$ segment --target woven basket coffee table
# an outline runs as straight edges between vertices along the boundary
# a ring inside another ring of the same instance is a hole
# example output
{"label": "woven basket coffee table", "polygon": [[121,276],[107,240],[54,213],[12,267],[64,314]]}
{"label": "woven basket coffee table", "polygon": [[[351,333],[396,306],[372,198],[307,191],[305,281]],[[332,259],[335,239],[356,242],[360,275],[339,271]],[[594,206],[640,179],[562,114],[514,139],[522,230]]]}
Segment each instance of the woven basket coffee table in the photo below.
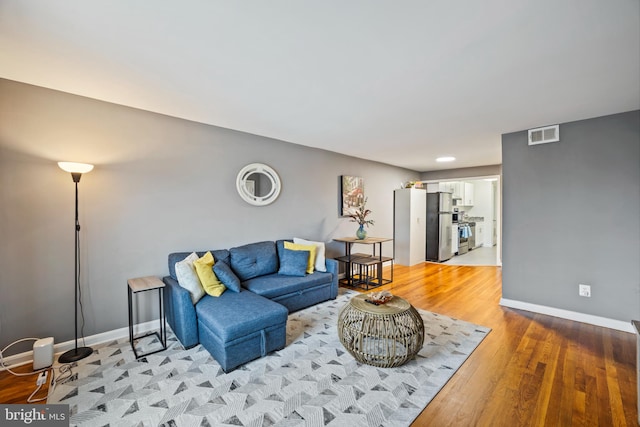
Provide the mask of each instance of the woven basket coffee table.
{"label": "woven basket coffee table", "polygon": [[415,356],[422,347],[424,340],[424,324],[421,317],[414,307],[402,298],[395,296],[385,304],[375,305],[366,301],[367,295],[361,294],[352,298],[349,303],[342,308],[339,314],[337,327],[340,340],[349,353],[359,362],[385,368],[400,366]]}

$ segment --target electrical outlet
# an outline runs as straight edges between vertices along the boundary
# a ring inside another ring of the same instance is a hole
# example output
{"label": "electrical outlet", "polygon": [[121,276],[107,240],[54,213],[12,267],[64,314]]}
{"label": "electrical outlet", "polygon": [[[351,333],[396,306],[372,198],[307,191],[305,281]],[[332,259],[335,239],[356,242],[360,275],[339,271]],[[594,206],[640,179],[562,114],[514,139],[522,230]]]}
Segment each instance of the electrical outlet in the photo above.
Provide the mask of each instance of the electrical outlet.
{"label": "electrical outlet", "polygon": [[591,285],[579,284],[579,295],[583,297],[591,297]]}

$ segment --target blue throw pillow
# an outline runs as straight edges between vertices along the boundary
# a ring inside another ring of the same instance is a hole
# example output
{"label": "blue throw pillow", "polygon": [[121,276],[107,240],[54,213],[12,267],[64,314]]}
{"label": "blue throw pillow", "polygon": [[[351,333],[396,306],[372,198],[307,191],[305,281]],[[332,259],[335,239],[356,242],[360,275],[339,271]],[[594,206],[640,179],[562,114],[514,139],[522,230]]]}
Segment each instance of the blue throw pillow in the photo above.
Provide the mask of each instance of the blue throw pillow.
{"label": "blue throw pillow", "polygon": [[216,262],[213,267],[214,272],[218,278],[226,287],[228,289],[234,292],[241,292],[241,282],[231,269],[229,265],[224,262]]}
{"label": "blue throw pillow", "polygon": [[310,255],[310,251],[284,249],[280,258],[280,266],[278,274],[292,276],[305,276]]}

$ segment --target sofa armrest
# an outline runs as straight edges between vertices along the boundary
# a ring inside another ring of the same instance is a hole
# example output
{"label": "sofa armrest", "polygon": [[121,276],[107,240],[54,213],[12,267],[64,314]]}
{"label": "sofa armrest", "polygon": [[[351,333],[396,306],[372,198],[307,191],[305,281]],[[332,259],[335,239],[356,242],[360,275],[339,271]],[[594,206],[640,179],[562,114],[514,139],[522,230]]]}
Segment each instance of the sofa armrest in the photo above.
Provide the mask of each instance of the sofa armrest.
{"label": "sofa armrest", "polygon": [[175,279],[169,276],[162,278],[165,284],[164,293],[164,304],[167,321],[175,334],[185,348],[189,348],[194,346],[199,343],[197,319],[195,308],[192,302],[189,291],[181,287]]}
{"label": "sofa armrest", "polygon": [[325,261],[325,264],[328,272],[332,274],[331,297],[333,299],[337,298],[338,292],[338,262],[334,259],[327,258]]}

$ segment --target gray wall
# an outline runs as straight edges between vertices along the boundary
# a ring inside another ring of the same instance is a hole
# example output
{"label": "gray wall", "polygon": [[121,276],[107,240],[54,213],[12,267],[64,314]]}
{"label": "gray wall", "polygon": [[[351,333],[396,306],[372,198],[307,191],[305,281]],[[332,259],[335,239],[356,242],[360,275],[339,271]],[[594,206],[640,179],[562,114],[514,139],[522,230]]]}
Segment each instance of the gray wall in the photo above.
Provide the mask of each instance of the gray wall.
{"label": "gray wall", "polygon": [[[640,316],[640,110],[560,125],[560,142],[533,146],[527,146],[527,131],[505,134],[502,139],[503,173],[503,298],[573,311],[627,322]],[[578,283],[591,284],[592,298],[578,296]]]}
{"label": "gray wall", "polygon": [[[344,174],[363,176],[370,209],[376,222],[368,235],[393,237],[393,191],[403,181],[420,178],[417,172],[262,137],[201,124],[0,79],[0,347],[18,338],[53,336],[57,343],[73,338],[73,289],[74,189],[71,177],[56,166],[59,159],[96,164],[95,170],[83,176],[79,184],[83,297],[86,336],[127,326],[126,279],[147,275],[166,275],[168,252],[225,248],[252,242],[295,236],[328,242],[329,257],[342,252],[342,245],[331,243],[332,238],[354,235],[357,225],[339,217],[339,176]],[[236,193],[235,180],[239,169],[251,162],[267,163],[277,171],[283,183],[280,197],[272,205],[257,208],[244,202]],[[152,300],[141,299],[142,321],[153,318]]]}

